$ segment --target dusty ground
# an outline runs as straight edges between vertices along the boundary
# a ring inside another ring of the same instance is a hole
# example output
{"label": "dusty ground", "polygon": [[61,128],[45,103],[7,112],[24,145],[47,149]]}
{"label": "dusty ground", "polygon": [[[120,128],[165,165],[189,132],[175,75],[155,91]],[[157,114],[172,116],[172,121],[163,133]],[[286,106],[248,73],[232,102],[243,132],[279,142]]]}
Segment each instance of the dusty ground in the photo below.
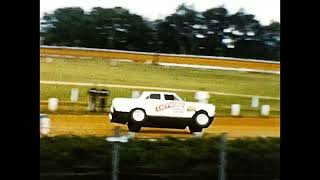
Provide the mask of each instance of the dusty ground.
{"label": "dusty ground", "polygon": [[[50,136],[61,135],[77,135],[112,136],[115,127],[120,125],[121,133],[124,135],[128,133],[128,129],[126,125],[123,125],[111,123],[106,115],[50,115],[51,121],[51,127]],[[263,137],[280,137],[280,118],[244,118],[222,117],[217,117],[211,126],[203,131],[205,136],[212,136],[220,134],[224,132],[228,133],[228,137],[254,137],[258,136]],[[187,128],[183,130],[173,129],[145,128],[143,128],[140,132],[135,134],[135,138],[157,138],[169,136],[172,136],[180,138],[192,137]]]}

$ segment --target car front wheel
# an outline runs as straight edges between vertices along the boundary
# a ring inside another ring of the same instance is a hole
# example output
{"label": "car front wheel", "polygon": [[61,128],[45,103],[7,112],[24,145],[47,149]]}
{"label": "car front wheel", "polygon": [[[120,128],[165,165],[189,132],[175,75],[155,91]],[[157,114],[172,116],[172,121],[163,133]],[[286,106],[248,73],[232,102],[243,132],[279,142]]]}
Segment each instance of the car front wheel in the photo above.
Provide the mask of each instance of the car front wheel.
{"label": "car front wheel", "polygon": [[189,130],[191,133],[196,132],[202,132],[202,128],[198,126],[193,125],[189,125],[191,126],[188,126]]}
{"label": "car front wheel", "polygon": [[209,122],[210,121],[209,118],[208,114],[205,112],[201,111],[197,113],[194,117],[194,122],[197,126],[202,127],[206,126]]}

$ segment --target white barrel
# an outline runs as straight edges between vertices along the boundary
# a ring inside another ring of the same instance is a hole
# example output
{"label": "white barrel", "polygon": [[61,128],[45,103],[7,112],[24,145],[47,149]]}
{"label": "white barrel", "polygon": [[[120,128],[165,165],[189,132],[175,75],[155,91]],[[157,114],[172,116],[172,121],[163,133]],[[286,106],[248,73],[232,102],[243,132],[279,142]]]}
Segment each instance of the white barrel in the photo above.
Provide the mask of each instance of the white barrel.
{"label": "white barrel", "polygon": [[255,97],[252,97],[251,103],[251,107],[254,108],[260,107],[259,106],[259,97],[253,96]]}
{"label": "white barrel", "polygon": [[60,101],[56,98],[50,98],[48,101],[48,110],[52,111],[56,111],[58,108],[58,101]]}
{"label": "white barrel", "polygon": [[270,112],[270,105],[262,105],[261,108],[261,116],[269,116]]}
{"label": "white barrel", "polygon": [[49,135],[47,134],[51,131],[50,130],[51,123],[49,118],[45,117],[46,118],[40,118],[40,133],[43,135]]}
{"label": "white barrel", "polygon": [[71,93],[71,102],[75,103],[76,102],[78,101],[79,93],[79,89],[77,88],[72,88]]}
{"label": "white barrel", "polygon": [[198,91],[195,93],[195,97],[194,97],[198,102],[207,103],[208,103],[208,100],[210,97],[209,93],[205,91]]}
{"label": "white barrel", "polygon": [[138,91],[132,91],[132,98],[136,98],[140,97],[140,92]]}
{"label": "white barrel", "polygon": [[231,107],[231,115],[234,116],[239,116],[240,114],[240,104],[232,104]]}

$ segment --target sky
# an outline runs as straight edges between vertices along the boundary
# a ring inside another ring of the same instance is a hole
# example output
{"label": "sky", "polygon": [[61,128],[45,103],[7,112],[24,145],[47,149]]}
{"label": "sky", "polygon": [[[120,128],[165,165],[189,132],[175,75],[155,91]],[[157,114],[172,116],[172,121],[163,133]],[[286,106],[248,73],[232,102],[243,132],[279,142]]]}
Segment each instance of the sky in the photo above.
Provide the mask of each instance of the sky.
{"label": "sky", "polygon": [[223,5],[228,10],[230,14],[237,12],[241,7],[248,13],[255,15],[255,18],[263,25],[268,25],[272,21],[276,21],[280,22],[280,0],[40,0],[40,18],[42,18],[44,12],[51,13],[57,8],[70,7],[80,7],[86,11],[90,11],[94,7],[112,8],[118,6],[128,9],[132,13],[140,15],[148,20],[152,20],[164,18],[164,17],[174,13],[179,4],[185,3],[187,5],[193,5],[196,11],[201,12],[211,8],[216,7]]}

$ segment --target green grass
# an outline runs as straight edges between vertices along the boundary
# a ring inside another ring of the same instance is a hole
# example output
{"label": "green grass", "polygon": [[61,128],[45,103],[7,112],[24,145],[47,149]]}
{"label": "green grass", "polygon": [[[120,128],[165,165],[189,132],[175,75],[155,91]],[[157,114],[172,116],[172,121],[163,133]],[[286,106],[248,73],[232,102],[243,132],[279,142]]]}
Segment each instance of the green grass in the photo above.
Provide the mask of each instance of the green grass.
{"label": "green grass", "polygon": [[[40,77],[41,80],[65,81],[78,82],[118,84],[145,86],[174,88],[189,89],[199,89],[211,91],[230,93],[278,97],[280,96],[280,76],[278,75],[216,70],[201,70],[188,68],[166,67],[155,65],[149,65],[138,63],[133,63],[121,62],[115,67],[111,66],[109,60],[95,59],[63,59],[59,58],[55,59],[51,62],[46,62],[45,58],[41,58]],[[243,116],[255,116],[259,115],[259,110],[250,108],[251,99],[243,97],[212,95],[209,102],[215,104],[217,108],[217,116],[226,116],[230,114],[230,105],[238,103],[241,104],[241,111]],[[77,86],[51,85],[47,85],[41,84],[40,97],[42,101],[47,100],[52,97],[56,97],[63,101],[70,101],[71,89]],[[64,107],[63,113],[74,111],[86,112],[86,102],[88,98],[86,92],[90,87],[79,87],[80,91],[80,97],[79,101],[82,106],[73,106],[67,103],[59,104]],[[130,97],[133,89],[113,88],[108,88],[111,92],[111,97],[109,100],[109,105],[111,99],[115,97]],[[271,104],[271,116],[279,116],[280,112],[280,100],[272,100],[260,99],[260,104]],[[190,101],[194,101],[194,93],[178,92],[180,96]],[[44,101],[39,109],[43,112],[47,112],[45,102]]]}
{"label": "green grass", "polygon": [[149,65],[138,63],[127,63],[123,62],[119,63],[117,67],[110,66],[110,60],[86,59],[55,59],[49,63],[42,59],[41,58],[40,77],[41,80],[49,80],[66,81],[79,82],[102,83],[125,84],[131,85],[150,86],[189,89],[201,89],[220,92],[245,94],[278,97],[280,96],[280,76],[278,75],[230,71],[214,70],[200,70],[189,68],[182,68],[174,67],[166,68],[162,66],[154,65]]}
{"label": "green grass", "polygon": [[[55,97],[59,99],[59,110],[54,113],[67,114],[88,114],[87,109],[88,94],[87,93],[89,87],[74,86],[64,85],[48,85],[40,84],[40,97],[41,101],[40,105],[40,111],[44,113],[48,113],[47,106],[47,100],[50,98]],[[230,115],[230,105],[236,103],[241,104],[241,115],[248,117],[249,116],[253,117],[258,116],[260,112],[259,109],[251,108],[251,98],[242,98],[231,96],[227,96],[217,95],[211,97],[209,103],[216,104],[216,110],[217,116],[226,116]],[[131,97],[132,89],[111,88],[107,88],[111,91],[110,97],[108,99],[108,107],[109,107],[113,98],[118,97]],[[271,104],[271,109],[270,116],[274,117],[278,117],[280,113],[279,110],[279,101],[275,100],[271,100],[261,99],[260,102],[262,104]],[[76,103],[71,103],[70,98],[71,93],[71,89],[76,87],[79,88],[79,101]],[[182,93],[181,92],[177,92],[178,95],[184,98],[189,101],[194,101],[194,93],[190,93],[186,92]]]}
{"label": "green grass", "polygon": [[[220,148],[219,150],[220,140],[216,137],[211,138],[197,139],[188,139],[184,141],[172,138],[152,142],[145,140],[133,140],[120,145],[120,158],[119,167],[121,179],[137,179],[145,173],[144,177],[151,174],[177,174],[174,176],[169,176],[167,179],[181,180],[198,178],[203,179],[218,179],[218,171]],[[63,136],[59,137],[49,137],[40,139],[40,173],[65,173],[69,172],[78,173],[99,172],[107,178],[110,177],[112,156],[112,144],[107,142],[101,137],[94,137]],[[246,139],[242,139],[228,140],[226,147],[226,158],[227,162],[226,173],[229,179],[235,179],[239,180],[260,178],[258,179],[274,179],[280,175],[280,138],[266,138]],[[159,175],[146,179],[160,179]],[[60,179],[70,179],[70,177],[63,177]]]}

